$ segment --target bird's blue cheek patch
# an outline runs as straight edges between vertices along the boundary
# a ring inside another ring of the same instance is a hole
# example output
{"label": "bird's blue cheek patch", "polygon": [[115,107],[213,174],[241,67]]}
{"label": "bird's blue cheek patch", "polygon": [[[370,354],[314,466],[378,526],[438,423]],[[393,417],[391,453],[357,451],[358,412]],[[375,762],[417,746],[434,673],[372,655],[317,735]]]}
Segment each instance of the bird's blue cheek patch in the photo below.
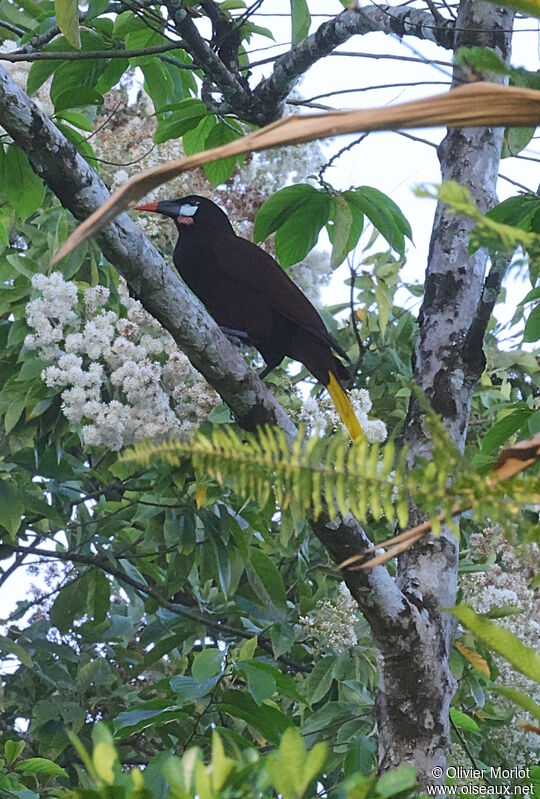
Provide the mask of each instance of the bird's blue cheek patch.
{"label": "bird's blue cheek patch", "polygon": [[190,217],[195,215],[198,210],[198,204],[193,204],[185,203],[180,208],[180,213],[184,216],[188,216]]}

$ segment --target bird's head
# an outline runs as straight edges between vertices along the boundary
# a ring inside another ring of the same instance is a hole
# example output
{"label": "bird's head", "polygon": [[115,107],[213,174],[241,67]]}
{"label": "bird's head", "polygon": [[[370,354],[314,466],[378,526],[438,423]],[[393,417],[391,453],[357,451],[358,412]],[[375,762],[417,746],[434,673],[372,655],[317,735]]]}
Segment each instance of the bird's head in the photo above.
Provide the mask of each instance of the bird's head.
{"label": "bird's head", "polygon": [[164,200],[136,206],[134,210],[157,213],[169,217],[174,221],[179,232],[206,231],[227,230],[229,233],[232,229],[227,216],[214,202],[204,197],[196,195],[190,195],[181,198]]}

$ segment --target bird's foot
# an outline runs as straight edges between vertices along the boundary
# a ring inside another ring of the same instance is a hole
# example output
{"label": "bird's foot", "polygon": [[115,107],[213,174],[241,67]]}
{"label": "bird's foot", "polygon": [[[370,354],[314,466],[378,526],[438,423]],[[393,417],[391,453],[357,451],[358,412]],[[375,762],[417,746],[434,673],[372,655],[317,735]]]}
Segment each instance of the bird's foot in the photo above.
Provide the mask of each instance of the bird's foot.
{"label": "bird's foot", "polygon": [[250,344],[249,336],[247,332],[225,327],[220,327],[221,332],[228,337],[234,340],[238,345],[243,344]]}

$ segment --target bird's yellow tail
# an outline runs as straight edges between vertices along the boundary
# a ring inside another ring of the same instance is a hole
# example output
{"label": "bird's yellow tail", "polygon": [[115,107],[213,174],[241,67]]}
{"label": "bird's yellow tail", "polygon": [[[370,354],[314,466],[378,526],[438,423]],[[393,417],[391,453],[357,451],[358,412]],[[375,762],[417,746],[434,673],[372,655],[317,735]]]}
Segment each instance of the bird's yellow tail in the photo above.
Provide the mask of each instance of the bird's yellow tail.
{"label": "bird's yellow tail", "polygon": [[353,440],[363,436],[364,434],[348,397],[332,371],[329,371],[329,380],[327,388],[342,421],[347,428]]}

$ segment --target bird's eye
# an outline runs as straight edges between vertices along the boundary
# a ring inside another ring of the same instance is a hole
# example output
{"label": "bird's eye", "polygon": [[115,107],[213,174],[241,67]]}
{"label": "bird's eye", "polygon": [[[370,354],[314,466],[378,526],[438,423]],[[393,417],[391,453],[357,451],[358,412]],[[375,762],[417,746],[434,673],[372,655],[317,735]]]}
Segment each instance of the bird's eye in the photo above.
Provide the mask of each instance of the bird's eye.
{"label": "bird's eye", "polygon": [[183,204],[180,209],[180,215],[185,216],[194,216],[198,209],[198,205],[187,204]]}

